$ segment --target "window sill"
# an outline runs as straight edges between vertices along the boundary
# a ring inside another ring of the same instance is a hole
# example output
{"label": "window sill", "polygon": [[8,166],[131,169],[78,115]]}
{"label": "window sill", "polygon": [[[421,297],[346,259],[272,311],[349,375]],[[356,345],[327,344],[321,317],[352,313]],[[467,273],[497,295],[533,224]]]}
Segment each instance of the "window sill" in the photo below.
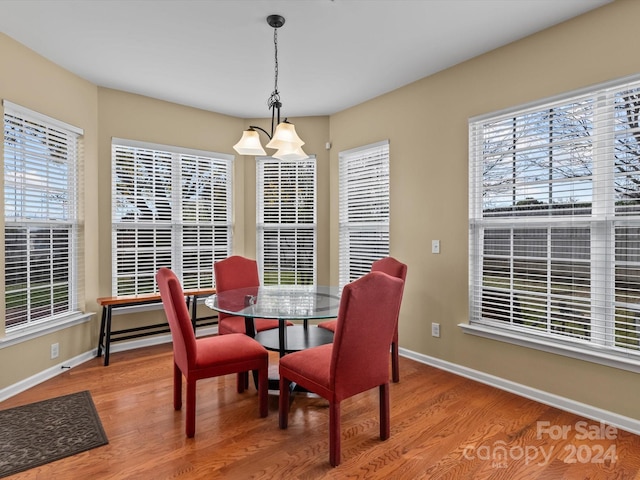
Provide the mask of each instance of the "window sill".
{"label": "window sill", "polygon": [[572,343],[554,340],[526,333],[508,331],[484,325],[462,323],[458,325],[465,333],[512,344],[595,363],[636,373],[640,373],[640,357],[622,354],[618,355],[609,351],[600,350],[596,347],[588,345],[583,346]]}
{"label": "window sill", "polygon": [[41,323],[18,328],[16,330],[8,332],[4,337],[0,338],[0,349],[11,346],[64,329],[89,321],[93,317],[94,313],[91,312],[87,313],[78,313],[54,320],[48,321]]}

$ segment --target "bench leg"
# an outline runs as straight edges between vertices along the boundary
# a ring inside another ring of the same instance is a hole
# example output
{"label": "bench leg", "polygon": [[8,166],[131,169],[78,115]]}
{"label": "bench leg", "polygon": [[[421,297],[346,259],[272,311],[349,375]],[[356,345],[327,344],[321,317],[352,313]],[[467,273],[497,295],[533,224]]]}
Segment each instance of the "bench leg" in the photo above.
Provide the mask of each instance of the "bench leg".
{"label": "bench leg", "polygon": [[97,351],[97,357],[100,357],[102,354],[103,343],[105,334],[106,318],[106,313],[107,307],[103,307],[102,311],[100,328],[98,344]]}
{"label": "bench leg", "polygon": [[111,306],[108,306],[106,316],[105,336],[104,343],[104,366],[109,366],[110,346],[111,329],[112,311]]}

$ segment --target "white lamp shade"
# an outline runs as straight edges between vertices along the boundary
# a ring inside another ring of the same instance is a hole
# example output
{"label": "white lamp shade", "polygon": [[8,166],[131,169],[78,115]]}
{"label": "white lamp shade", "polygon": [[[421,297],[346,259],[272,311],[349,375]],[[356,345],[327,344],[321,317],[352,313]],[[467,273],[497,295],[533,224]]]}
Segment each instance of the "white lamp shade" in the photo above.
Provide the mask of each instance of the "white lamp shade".
{"label": "white lamp shade", "polygon": [[305,142],[300,139],[295,130],[295,126],[292,124],[287,122],[283,122],[278,124],[271,140],[266,146],[269,148],[278,149],[287,148],[291,150],[302,146]]}
{"label": "white lamp shade", "polygon": [[259,135],[257,131],[252,129],[248,130],[245,130],[239,142],[234,145],[233,147],[236,152],[241,155],[266,155],[266,153],[260,142]]}
{"label": "white lamp shade", "polygon": [[295,149],[285,149],[287,148],[280,149],[271,157],[287,161],[293,161],[302,160],[308,158],[308,156],[300,146]]}

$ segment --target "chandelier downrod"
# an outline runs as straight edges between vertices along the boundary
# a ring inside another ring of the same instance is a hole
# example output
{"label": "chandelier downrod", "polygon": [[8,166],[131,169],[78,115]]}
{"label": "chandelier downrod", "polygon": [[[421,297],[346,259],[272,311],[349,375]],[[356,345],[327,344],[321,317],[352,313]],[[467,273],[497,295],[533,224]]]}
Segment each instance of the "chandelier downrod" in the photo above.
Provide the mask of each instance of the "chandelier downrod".
{"label": "chandelier downrod", "polygon": [[[267,102],[268,107],[271,111],[272,115],[271,128],[271,134],[267,137],[272,138],[275,126],[280,123],[280,109],[282,105],[278,88],[279,63],[278,62],[278,42],[277,35],[278,29],[284,25],[285,21],[284,17],[277,15],[271,15],[267,17],[267,22],[274,30],[274,89]],[[277,124],[276,121],[276,111],[277,113]]]}

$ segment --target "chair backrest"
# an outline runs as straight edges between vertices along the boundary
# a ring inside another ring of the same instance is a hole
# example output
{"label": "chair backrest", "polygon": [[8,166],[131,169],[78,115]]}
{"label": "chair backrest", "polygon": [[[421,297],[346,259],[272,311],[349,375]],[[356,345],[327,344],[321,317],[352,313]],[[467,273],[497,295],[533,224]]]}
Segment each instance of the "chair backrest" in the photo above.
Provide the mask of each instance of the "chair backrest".
{"label": "chair backrest", "polygon": [[405,281],[407,272],[407,265],[399,261],[392,257],[385,257],[374,262],[371,267],[371,271],[380,271],[397,278],[399,278]]}
{"label": "chair backrest", "polygon": [[[222,260],[215,262],[213,266],[214,267],[215,283],[217,292],[222,292],[233,289],[251,287],[259,287],[260,283],[256,261],[239,255],[235,255]],[[230,315],[219,312],[219,318],[224,318]]]}
{"label": "chair backrest", "polygon": [[337,399],[343,399],[389,381],[389,347],[395,331],[395,323],[389,322],[389,318],[396,318],[400,309],[403,281],[381,272],[371,272],[344,287],[341,298],[333,344],[330,378]]}
{"label": "chair backrest", "polygon": [[[407,269],[407,265],[399,261],[392,257],[388,256],[373,262],[371,267],[371,271],[379,271],[400,279],[403,281],[403,287],[400,296],[402,298],[404,287],[404,282],[406,281]],[[397,325],[399,318],[399,313],[395,320]]]}
{"label": "chair backrest", "polygon": [[182,287],[179,280],[173,271],[164,267],[159,269],[156,275],[156,279],[159,286],[161,296],[164,309],[170,328],[172,336],[174,356],[175,362],[183,372],[187,372],[190,366],[194,364],[196,353],[196,340]]}

